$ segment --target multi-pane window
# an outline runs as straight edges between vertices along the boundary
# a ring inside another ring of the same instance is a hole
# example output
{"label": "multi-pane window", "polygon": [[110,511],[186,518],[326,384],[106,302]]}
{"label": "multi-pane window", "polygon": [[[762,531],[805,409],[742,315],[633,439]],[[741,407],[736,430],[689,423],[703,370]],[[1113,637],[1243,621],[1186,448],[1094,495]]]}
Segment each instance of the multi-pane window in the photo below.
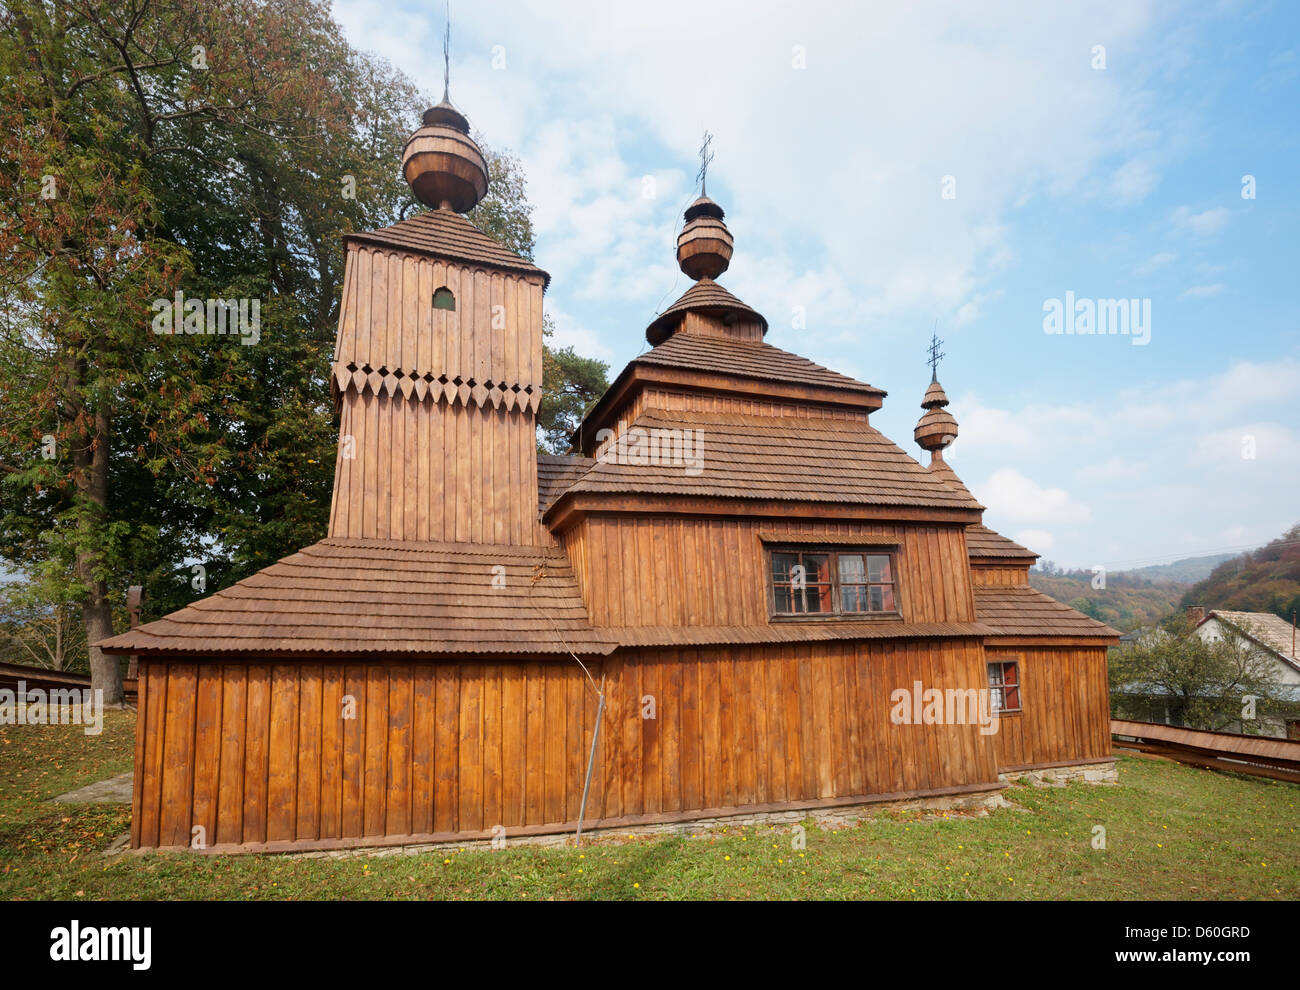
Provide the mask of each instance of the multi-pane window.
{"label": "multi-pane window", "polygon": [[1017,661],[989,661],[987,665],[992,711],[997,712],[1012,712],[1021,710],[1020,685]]}
{"label": "multi-pane window", "polygon": [[893,560],[890,553],[860,551],[796,550],[774,550],[771,554],[772,608],[775,615],[898,613]]}

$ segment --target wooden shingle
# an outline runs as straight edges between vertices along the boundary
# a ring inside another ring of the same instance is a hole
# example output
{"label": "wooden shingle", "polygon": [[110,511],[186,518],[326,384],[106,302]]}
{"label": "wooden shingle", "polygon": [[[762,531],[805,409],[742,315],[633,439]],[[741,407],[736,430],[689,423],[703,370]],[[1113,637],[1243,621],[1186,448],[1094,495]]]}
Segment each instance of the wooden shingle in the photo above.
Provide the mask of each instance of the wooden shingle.
{"label": "wooden shingle", "polygon": [[609,653],[614,644],[591,627],[569,561],[558,548],[471,544],[327,539],[304,549],[235,584],[174,613],[101,643],[106,652],[149,654],[185,652],[200,655],[243,654],[265,656],[367,655],[379,652],[426,656],[457,654],[561,655]]}
{"label": "wooden shingle", "polygon": [[974,509],[983,508],[971,496],[962,494],[928,471],[867,423],[830,420],[788,420],[704,412],[664,412],[651,409],[636,419],[628,430],[646,430],[645,436],[662,436],[651,431],[698,430],[702,439],[700,471],[695,475],[660,455],[658,463],[638,464],[638,452],[629,442],[625,452],[607,450],[587,472],[567,489],[571,492],[689,495],[771,500]]}

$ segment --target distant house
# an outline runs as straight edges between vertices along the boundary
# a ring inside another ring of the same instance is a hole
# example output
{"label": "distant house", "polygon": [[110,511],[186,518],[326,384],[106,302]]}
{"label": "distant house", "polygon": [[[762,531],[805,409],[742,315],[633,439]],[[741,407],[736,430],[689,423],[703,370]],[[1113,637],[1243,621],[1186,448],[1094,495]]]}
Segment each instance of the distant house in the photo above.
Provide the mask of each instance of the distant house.
{"label": "distant house", "polygon": [[[1195,625],[1192,634],[1207,642],[1218,642],[1230,631],[1245,637],[1260,647],[1275,660],[1282,689],[1281,695],[1284,700],[1300,701],[1300,658],[1297,654],[1297,645],[1300,641],[1295,625],[1278,616],[1270,613],[1211,610],[1207,613],[1202,607],[1193,607],[1188,610]],[[1280,735],[1300,740],[1300,718],[1291,717],[1282,720],[1274,719],[1266,720],[1265,734]]]}
{"label": "distant house", "polygon": [[1166,638],[1168,634],[1157,626],[1141,626],[1121,636],[1119,640],[1119,649],[1124,650],[1131,649],[1140,645],[1148,645]]}

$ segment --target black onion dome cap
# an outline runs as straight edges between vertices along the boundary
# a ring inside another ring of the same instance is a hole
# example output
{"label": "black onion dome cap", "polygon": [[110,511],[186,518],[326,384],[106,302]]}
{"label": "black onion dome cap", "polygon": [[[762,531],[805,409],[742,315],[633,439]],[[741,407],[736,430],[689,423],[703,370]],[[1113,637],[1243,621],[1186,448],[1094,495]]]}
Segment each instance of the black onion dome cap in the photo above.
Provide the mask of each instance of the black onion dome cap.
{"label": "black onion dome cap", "polygon": [[469,134],[469,124],[467,118],[448,102],[444,100],[437,105],[426,110],[422,117],[422,126],[428,127],[439,126],[449,126],[465,134]]}
{"label": "black onion dome cap", "polygon": [[708,197],[702,195],[693,202],[685,211],[684,218],[688,223],[702,216],[709,216],[721,220],[725,217],[723,209],[714,201]]}

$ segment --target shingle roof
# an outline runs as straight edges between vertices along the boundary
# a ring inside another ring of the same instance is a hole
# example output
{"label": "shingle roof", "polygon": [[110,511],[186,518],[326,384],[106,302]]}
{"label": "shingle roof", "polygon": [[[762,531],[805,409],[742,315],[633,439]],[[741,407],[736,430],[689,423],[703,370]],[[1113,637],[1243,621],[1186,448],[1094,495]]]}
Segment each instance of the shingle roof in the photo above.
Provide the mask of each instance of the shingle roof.
{"label": "shingle roof", "polygon": [[1300,657],[1293,647],[1293,628],[1290,622],[1272,613],[1263,613],[1219,610],[1215,609],[1208,612],[1206,618],[1216,617],[1247,634],[1288,661],[1294,666],[1300,669]]}
{"label": "shingle roof", "polygon": [[677,333],[630,363],[691,369],[763,380],[815,385],[885,395],[880,389],[830,370],[803,357],[762,342],[691,334]]}
{"label": "shingle roof", "polygon": [[1028,586],[975,586],[974,591],[977,619],[992,629],[991,636],[1022,636],[1119,637],[1118,631]]}
{"label": "shingle roof", "polygon": [[[614,644],[591,627],[568,559],[559,548],[327,539],[304,549],[223,590],[174,613],[99,644],[110,653],[158,653],[294,655],[394,653],[431,656],[462,653],[543,655],[606,654]],[[494,588],[493,578],[503,573],[505,587]]]}
{"label": "shingle roof", "polygon": [[1017,557],[1024,558],[1028,561],[1037,559],[1039,555],[982,524],[973,524],[966,527],[966,537],[969,557],[1001,557],[1006,558]]}
{"label": "shingle roof", "polygon": [[764,317],[710,278],[705,277],[699,280],[653,321],[647,329],[647,338],[653,343],[663,342],[664,335],[670,332],[678,317],[688,311],[702,311],[719,315],[734,314],[741,319],[760,323],[765,333],[769,324]]}
{"label": "shingle roof", "polygon": [[461,261],[475,262],[541,276],[549,284],[550,275],[502,245],[459,213],[442,209],[426,211],[379,230],[345,234],[344,240],[417,251]]}
{"label": "shingle roof", "polygon": [[594,459],[576,455],[557,455],[538,453],[537,458],[539,506],[539,515],[574,482],[595,464]]}
{"label": "shingle roof", "polygon": [[959,494],[974,499],[973,495],[956,474],[948,463],[942,460],[935,460],[927,467],[931,474],[941,479],[951,488]]}
{"label": "shingle roof", "polygon": [[633,463],[642,458],[631,442],[625,452],[608,448],[600,460],[568,489],[572,492],[629,493],[837,503],[982,509],[974,499],[959,493],[916,462],[874,428],[863,422],[822,419],[783,419],[704,412],[667,412],[649,409],[628,427],[650,431],[701,430],[700,470],[693,475],[682,462],[673,465],[665,455],[654,464]]}

